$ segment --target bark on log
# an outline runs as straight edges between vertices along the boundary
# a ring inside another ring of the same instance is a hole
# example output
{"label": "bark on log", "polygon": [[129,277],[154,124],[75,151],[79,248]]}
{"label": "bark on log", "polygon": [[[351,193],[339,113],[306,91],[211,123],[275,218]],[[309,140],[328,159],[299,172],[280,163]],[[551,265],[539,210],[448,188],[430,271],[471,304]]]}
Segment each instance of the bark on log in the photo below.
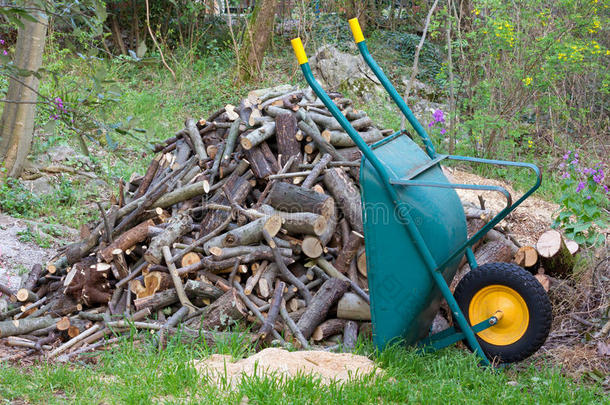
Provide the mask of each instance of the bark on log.
{"label": "bark on log", "polygon": [[362,208],[360,192],[346,174],[341,170],[337,168],[332,168],[325,173],[324,178],[324,184],[333,196],[351,227],[355,231],[361,234],[363,233]]}
{"label": "bark on log", "polygon": [[285,283],[279,280],[277,280],[273,296],[267,317],[264,323],[259,330],[258,334],[261,339],[265,340],[271,331],[275,324],[275,322],[280,311],[280,308],[282,301],[283,292],[285,288]]}
{"label": "bark on log", "polygon": [[276,122],[265,122],[261,127],[257,128],[251,132],[246,135],[241,136],[240,143],[244,150],[249,150],[256,146],[260,144],[275,134],[276,128]]}
{"label": "bark on log", "polygon": [[278,210],[286,212],[310,212],[322,215],[327,219],[334,209],[334,200],[327,195],[318,193],[314,191],[286,183],[278,182],[272,188],[267,198],[266,203]]}
{"label": "bark on log", "polygon": [[56,321],[55,319],[49,316],[37,318],[27,318],[19,320],[11,320],[0,322],[0,338],[27,334],[33,331],[55,325]]}
{"label": "bark on log", "polygon": [[150,219],[126,231],[113,241],[114,242],[102,250],[100,252],[100,256],[104,261],[109,263],[113,257],[113,252],[116,248],[125,251],[131,248],[135,245],[145,240],[148,236],[148,228],[154,225],[154,221]]}
{"label": "bark on log", "polygon": [[353,321],[348,321],[345,326],[343,333],[343,350],[346,352],[351,352],[355,349],[358,336],[358,324]]}
{"label": "bark on log", "polygon": [[358,251],[360,246],[363,241],[363,236],[357,232],[351,231],[347,240],[340,251],[335,262],[335,266],[341,273],[345,274],[349,271],[350,264]]}
{"label": "bark on log", "polygon": [[185,122],[185,126],[189,137],[193,145],[196,154],[200,162],[201,162],[209,158],[208,157],[200,133],[196,126],[196,122],[192,118],[188,118]]}
{"label": "bark on log", "polygon": [[232,230],[211,239],[202,246],[208,255],[211,247],[216,246],[223,248],[224,247],[242,246],[260,242],[263,238],[262,230],[266,229],[274,236],[278,232],[281,227],[281,218],[278,216],[273,216],[269,217],[261,217],[241,227]]}
{"label": "bark on log", "polygon": [[152,239],[147,250],[144,255],[144,259],[149,263],[157,264],[161,263],[163,256],[162,248],[165,246],[171,246],[174,241],[191,230],[193,222],[192,216],[184,214],[174,217],[164,231],[164,232]]}
{"label": "bark on log", "polygon": [[222,330],[231,325],[235,322],[245,318],[247,315],[247,311],[244,304],[242,302],[236,295],[233,289],[226,292],[210,305],[201,324],[201,328],[205,330]]}
{"label": "bark on log", "polygon": [[211,284],[207,283],[203,281],[189,280],[185,283],[185,291],[188,297],[192,300],[195,305],[200,306],[204,306],[206,301],[212,302],[219,298],[223,295],[223,291],[217,287]]}
{"label": "bark on log", "polygon": [[347,321],[346,319],[338,319],[329,319],[323,322],[317,326],[312,335],[312,339],[315,341],[321,341],[331,336],[336,335],[343,332]]}
{"label": "bark on log", "polygon": [[333,278],[326,281],[313,298],[309,306],[296,325],[307,340],[313,333],[315,329],[326,317],[330,309],[345,293],[349,287],[349,283],[343,280]]}
{"label": "bark on log", "polygon": [[41,264],[37,263],[38,264],[34,264],[28,276],[22,286],[22,288],[24,288],[28,290],[34,290],[38,282],[38,280],[42,275],[44,269],[43,268]]}
{"label": "bark on log", "polygon": [[[293,114],[288,113],[286,114],[281,114],[275,117],[276,135],[278,152],[282,157],[282,162],[287,161],[290,157],[295,156],[299,157],[301,154],[301,150],[300,143],[296,140],[295,136],[297,132],[297,121]],[[298,158],[299,162],[302,159]]]}

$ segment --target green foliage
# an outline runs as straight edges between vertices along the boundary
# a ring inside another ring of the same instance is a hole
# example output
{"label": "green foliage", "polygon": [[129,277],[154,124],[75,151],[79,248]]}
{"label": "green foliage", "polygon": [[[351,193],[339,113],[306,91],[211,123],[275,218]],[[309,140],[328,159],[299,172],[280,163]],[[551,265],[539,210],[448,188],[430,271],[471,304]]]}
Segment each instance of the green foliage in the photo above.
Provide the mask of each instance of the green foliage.
{"label": "green foliage", "polygon": [[[610,74],[607,68],[607,36],[608,16],[603,5],[595,0],[565,0],[554,2],[545,0],[508,2],[496,0],[471,1],[470,15],[461,17],[459,31],[457,17],[445,9],[435,17],[435,23],[431,33],[432,39],[443,40],[445,20],[451,20],[454,40],[451,45],[458,76],[454,85],[461,95],[459,100],[460,122],[455,135],[459,142],[466,143],[480,155],[493,155],[523,153],[532,148],[538,153],[554,145],[547,140],[554,138],[563,145],[600,134],[608,126],[607,99]],[[440,80],[447,80],[447,72],[443,69]]]}
{"label": "green foliage", "polygon": [[560,165],[566,170],[562,176],[561,187],[562,193],[560,201],[561,208],[553,224],[554,227],[561,227],[568,238],[575,240],[579,244],[595,245],[604,243],[604,236],[598,230],[607,228],[609,223],[607,213],[610,206],[610,193],[607,186],[603,184],[605,175],[603,166],[599,163],[589,168],[580,163],[579,153],[568,151],[563,158],[564,162]]}
{"label": "green foliage", "polygon": [[40,203],[40,199],[32,194],[18,179],[8,178],[2,183],[0,183],[0,209],[6,214],[14,216],[21,216],[28,217],[34,215],[35,207]]}

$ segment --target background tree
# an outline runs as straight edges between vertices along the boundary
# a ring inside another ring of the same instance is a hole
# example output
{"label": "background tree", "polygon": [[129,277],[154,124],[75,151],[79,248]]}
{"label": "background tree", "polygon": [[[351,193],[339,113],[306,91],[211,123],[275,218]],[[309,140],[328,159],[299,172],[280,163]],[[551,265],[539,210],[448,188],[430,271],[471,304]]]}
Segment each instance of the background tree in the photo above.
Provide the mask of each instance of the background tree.
{"label": "background tree", "polygon": [[269,43],[274,26],[276,9],[278,5],[278,0],[259,0],[256,4],[247,25],[243,43],[239,53],[238,73],[240,81],[248,81],[259,76],[265,52]]}
{"label": "background tree", "polygon": [[[0,159],[4,172],[1,176],[7,175],[13,177],[19,176],[21,172],[32,142],[38,94],[39,77],[37,73],[41,66],[43,53],[47,31],[48,19],[46,14],[41,11],[33,11],[30,15],[22,17],[22,24],[18,32],[14,65],[20,72],[22,76],[13,75],[9,76],[9,85],[6,102],[0,121]],[[28,5],[33,6],[30,1]]]}

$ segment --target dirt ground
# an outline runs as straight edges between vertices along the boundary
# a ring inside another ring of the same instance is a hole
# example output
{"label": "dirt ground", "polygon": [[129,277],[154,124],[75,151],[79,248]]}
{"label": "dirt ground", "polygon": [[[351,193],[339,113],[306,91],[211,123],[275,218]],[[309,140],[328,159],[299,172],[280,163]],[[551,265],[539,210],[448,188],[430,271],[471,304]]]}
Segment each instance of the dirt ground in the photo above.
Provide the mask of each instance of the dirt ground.
{"label": "dirt ground", "polygon": [[[499,224],[508,229],[514,238],[523,245],[534,246],[540,235],[550,228],[553,214],[559,209],[559,205],[540,199],[534,194],[524,201],[518,208]],[[515,202],[522,194],[517,192],[508,184],[500,180],[487,179],[472,173],[450,168],[443,168],[452,182],[466,184],[478,184],[500,186],[505,187]],[[479,194],[484,198],[485,208],[495,213],[499,212],[507,206],[504,196],[497,192],[484,192],[469,190],[457,190],[458,195],[463,200],[480,207]]]}

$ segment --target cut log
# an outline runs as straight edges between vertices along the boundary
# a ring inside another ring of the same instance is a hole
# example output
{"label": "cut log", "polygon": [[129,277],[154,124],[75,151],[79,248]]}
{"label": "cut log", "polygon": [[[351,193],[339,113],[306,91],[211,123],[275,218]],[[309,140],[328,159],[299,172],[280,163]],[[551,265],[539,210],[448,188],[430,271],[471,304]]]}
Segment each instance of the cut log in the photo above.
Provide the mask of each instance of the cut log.
{"label": "cut log", "polygon": [[110,262],[113,258],[113,252],[116,248],[122,250],[123,252],[131,248],[135,245],[147,239],[148,235],[148,228],[154,225],[154,221],[150,219],[126,231],[117,238],[107,247],[100,251],[100,257],[106,262]]}
{"label": "cut log", "polygon": [[560,278],[566,278],[571,275],[575,262],[575,260],[566,245],[561,234],[555,230],[549,230],[542,234],[538,240],[536,248],[540,256],[541,264],[547,275]]}
{"label": "cut log", "polygon": [[34,290],[37,285],[39,277],[40,278],[44,270],[41,264],[38,263],[33,265],[31,270],[22,286],[25,290]]}
{"label": "cut log", "polygon": [[371,321],[370,305],[356,294],[347,292],[339,301],[337,307],[337,318],[361,321]]}
{"label": "cut log", "polygon": [[160,291],[166,290],[172,286],[172,281],[170,276],[168,273],[155,271],[149,273],[144,276],[144,287],[138,291],[136,291],[136,298],[142,298],[150,296]]}
{"label": "cut log", "polygon": [[241,137],[240,142],[241,146],[246,150],[249,150],[258,145],[275,134],[276,126],[276,122],[265,122],[262,126],[258,128],[246,135]]}
{"label": "cut log", "polygon": [[209,306],[201,324],[201,329],[206,330],[222,330],[232,325],[237,321],[244,319],[247,315],[247,310],[241,299],[238,298],[233,289],[227,291]]}
{"label": "cut log", "polygon": [[214,246],[221,247],[243,246],[260,242],[263,238],[262,230],[265,229],[273,236],[275,236],[282,226],[282,219],[278,216],[272,216],[268,217],[261,217],[243,226],[230,231],[213,238],[204,244],[204,249],[209,255],[210,251],[210,248]]}
{"label": "cut log", "polygon": [[312,339],[315,341],[321,341],[331,336],[336,335],[343,332],[347,321],[346,319],[328,319],[317,326],[312,335]]}
{"label": "cut log", "polygon": [[318,214],[328,218],[334,209],[334,201],[327,195],[318,193],[312,190],[302,188],[288,183],[278,182],[272,188],[267,198],[266,203],[280,211],[291,213],[309,212]]}
{"label": "cut log", "polygon": [[258,293],[262,298],[266,298],[270,297],[273,289],[273,282],[277,276],[278,270],[276,263],[270,263],[264,270],[259,280],[257,285]]}
{"label": "cut log", "polygon": [[152,239],[147,250],[144,255],[145,260],[149,263],[160,264],[162,260],[163,256],[162,248],[165,246],[171,246],[174,241],[191,230],[193,222],[192,216],[186,215],[178,215],[171,220],[165,229],[164,232]]}
{"label": "cut log", "polygon": [[343,280],[332,278],[324,282],[320,289],[313,298],[312,301],[305,312],[297,322],[297,326],[307,340],[313,333],[315,329],[326,317],[331,307],[344,295],[347,290],[349,283]]}
{"label": "cut log", "polygon": [[579,251],[579,247],[578,243],[572,240],[566,239],[564,239],[566,246],[572,255],[574,255]]}
{"label": "cut log", "polygon": [[[495,241],[491,241],[484,244],[475,251],[475,259],[478,266],[490,263],[501,262],[512,262],[513,256],[511,245],[508,240],[504,239]],[[470,270],[470,266],[466,264],[459,269],[451,283],[451,289],[453,292],[459,282]]]}
{"label": "cut log", "polygon": [[49,316],[34,318],[27,318],[19,320],[12,320],[0,322],[0,338],[12,336],[24,335],[36,330],[46,328],[52,325],[55,326],[56,320]]}
{"label": "cut log", "polygon": [[21,302],[33,302],[38,301],[39,298],[37,294],[25,288],[22,288],[17,291],[16,296],[18,301]]}
{"label": "cut log", "polygon": [[[282,162],[286,161],[292,156],[300,156],[301,152],[300,143],[296,140],[295,136],[297,132],[297,121],[293,114],[288,113],[286,114],[281,114],[275,117],[276,136],[278,149],[278,153],[282,156]],[[299,162],[302,159],[298,158]]]}
{"label": "cut log", "polygon": [[357,255],[357,267],[358,271],[363,277],[367,277],[367,268],[366,255],[366,251],[362,248]]}
{"label": "cut log", "polygon": [[347,321],[343,333],[343,350],[346,352],[350,352],[354,350],[356,346],[358,335],[358,324],[353,321]]}
{"label": "cut log", "polygon": [[340,251],[335,262],[335,266],[341,273],[345,274],[349,271],[350,264],[358,251],[360,246],[363,241],[363,236],[357,232],[351,231],[347,240]]}
{"label": "cut log", "polygon": [[535,248],[530,246],[523,246],[519,248],[515,255],[514,262],[518,265],[531,272],[534,274],[537,273],[538,267],[539,267],[538,254]]}
{"label": "cut log", "polygon": [[193,252],[189,252],[183,256],[180,263],[183,268],[200,262],[201,261],[201,257],[197,253]]}
{"label": "cut log", "polygon": [[324,252],[323,247],[319,239],[315,237],[311,236],[306,236],[303,240],[301,245],[303,253],[311,258],[317,258],[321,256]]}
{"label": "cut log", "polygon": [[198,158],[201,162],[209,158],[208,157],[200,133],[196,126],[196,122],[192,118],[188,118],[185,122],[185,126],[186,130],[194,148],[196,154]]}
{"label": "cut log", "polygon": [[205,305],[205,302],[212,302],[219,298],[223,295],[223,291],[217,287],[211,284],[201,281],[192,280],[188,280],[185,284],[185,291],[187,295],[192,301],[195,305],[200,306],[200,307]]}
{"label": "cut log", "polygon": [[327,188],[334,198],[351,227],[355,231],[361,234],[363,233],[362,210],[360,192],[346,174],[340,168],[333,168],[325,172],[324,179],[324,183]]}

